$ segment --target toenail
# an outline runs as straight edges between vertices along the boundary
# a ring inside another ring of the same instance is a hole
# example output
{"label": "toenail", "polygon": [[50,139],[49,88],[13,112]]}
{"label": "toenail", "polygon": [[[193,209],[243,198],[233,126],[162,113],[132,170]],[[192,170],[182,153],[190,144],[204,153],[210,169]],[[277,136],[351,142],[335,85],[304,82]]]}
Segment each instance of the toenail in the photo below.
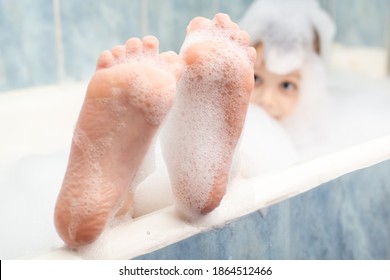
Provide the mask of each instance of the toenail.
{"label": "toenail", "polygon": [[203,17],[195,17],[190,23],[187,28],[187,32],[190,32],[201,28],[206,25],[210,22],[210,20]]}

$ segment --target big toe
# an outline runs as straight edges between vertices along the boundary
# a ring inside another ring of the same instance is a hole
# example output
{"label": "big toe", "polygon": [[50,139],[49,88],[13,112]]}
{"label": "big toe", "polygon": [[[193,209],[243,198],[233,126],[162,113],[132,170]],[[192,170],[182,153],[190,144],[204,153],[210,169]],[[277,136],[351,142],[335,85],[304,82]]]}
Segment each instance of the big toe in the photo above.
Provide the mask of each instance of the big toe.
{"label": "big toe", "polygon": [[203,17],[194,17],[196,18],[192,19],[187,28],[187,33],[190,33],[204,28],[210,25],[211,24],[211,20],[208,19]]}
{"label": "big toe", "polygon": [[209,52],[214,50],[212,46],[209,42],[205,41],[201,41],[203,42],[198,42],[191,45],[187,48],[183,55],[184,60],[187,65],[190,65],[198,62],[206,57],[206,56],[211,53]]}
{"label": "big toe", "polygon": [[104,50],[100,55],[97,62],[96,70],[98,70],[111,67],[112,64],[114,60],[114,58],[111,52],[107,50]]}

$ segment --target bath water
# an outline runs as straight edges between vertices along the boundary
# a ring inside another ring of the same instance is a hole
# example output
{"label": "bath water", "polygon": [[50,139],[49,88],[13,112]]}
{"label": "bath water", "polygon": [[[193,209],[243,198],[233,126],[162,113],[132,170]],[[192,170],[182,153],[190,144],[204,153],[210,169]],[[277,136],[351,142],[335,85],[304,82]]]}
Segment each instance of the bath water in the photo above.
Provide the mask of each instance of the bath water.
{"label": "bath water", "polygon": [[[238,171],[236,175],[242,180],[287,167],[295,162],[305,160],[380,136],[390,132],[390,81],[379,82],[340,76],[332,77],[329,89],[328,101],[317,119],[309,120],[296,131],[291,127],[284,127],[270,118],[259,108],[250,106],[244,131],[240,140],[240,151],[236,157],[235,165]],[[0,162],[0,227],[0,259],[11,259],[37,256],[64,245],[54,229],[53,216],[54,207],[66,168],[69,147],[65,147],[55,153],[43,154],[29,154],[12,163]],[[156,147],[156,164],[154,173],[145,179],[137,188],[135,202],[135,216],[141,216],[172,204],[173,200],[165,164],[161,155],[161,150],[157,140]],[[231,186],[228,190],[228,195],[221,205],[229,211],[234,211],[234,205],[229,205],[229,195],[240,195],[239,187]],[[89,258],[99,257],[102,251],[101,242],[98,246],[91,245],[83,252]]]}

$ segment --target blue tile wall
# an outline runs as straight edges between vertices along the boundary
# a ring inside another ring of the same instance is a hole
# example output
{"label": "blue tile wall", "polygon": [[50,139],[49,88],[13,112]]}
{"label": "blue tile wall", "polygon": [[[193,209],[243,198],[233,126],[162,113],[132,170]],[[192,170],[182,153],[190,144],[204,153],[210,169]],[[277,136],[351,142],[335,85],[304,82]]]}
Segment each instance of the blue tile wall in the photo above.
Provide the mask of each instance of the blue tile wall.
{"label": "blue tile wall", "polygon": [[[75,0],[0,0],[0,92],[11,89],[69,81],[87,80],[93,73],[97,57],[101,51],[122,43],[129,37],[150,34],[157,36],[160,40],[160,47],[162,51],[170,50],[179,51],[185,35],[185,27],[194,16],[204,16],[210,18],[217,12],[227,12],[234,21],[238,21],[253,0],[86,0],[81,1]],[[387,42],[387,21],[389,17],[390,0],[319,0],[321,5],[329,12],[336,22],[338,30],[336,37],[336,41],[350,45],[361,45],[385,47]],[[53,7],[55,1],[59,1],[59,18],[61,22],[61,30],[56,29]],[[56,32],[62,36],[56,41]]]}
{"label": "blue tile wall", "polygon": [[247,9],[253,1],[254,0],[243,0],[239,1],[231,0],[218,0],[218,11],[221,12],[229,14],[229,15],[233,21],[240,21],[240,20],[244,14]]}
{"label": "blue tile wall", "polygon": [[342,1],[332,0],[333,9],[332,13],[337,26],[336,41],[349,45],[360,46],[385,47],[387,43],[388,29],[389,27],[388,22],[390,11],[390,0],[344,0]]}
{"label": "blue tile wall", "polygon": [[148,10],[148,32],[153,35],[158,36],[160,40],[160,46],[162,51],[170,50],[179,51],[185,36],[186,27],[192,18],[198,16],[202,16],[208,18],[212,18],[216,13],[221,12],[227,13],[231,16],[233,20],[239,20],[249,5],[254,0],[238,0],[234,1],[224,0],[188,0],[184,1],[180,0],[170,0],[166,1],[152,0],[147,0]]}
{"label": "blue tile wall", "polygon": [[36,1],[24,0],[13,1],[9,0],[0,0],[0,91],[14,88],[31,86],[43,84],[53,83],[57,81],[57,73],[55,35],[52,0],[38,0]]}
{"label": "blue tile wall", "polygon": [[85,0],[81,1],[77,0],[67,0],[61,2],[60,8],[61,14],[64,56],[65,77],[69,80],[80,80],[87,79],[93,74],[95,67],[97,58],[102,51],[106,49],[110,49],[116,45],[124,43],[129,37],[141,35],[141,1],[117,0]]}
{"label": "blue tile wall", "polygon": [[186,27],[192,18],[196,16],[212,17],[215,10],[212,0],[188,0],[184,1],[180,0],[169,0],[165,1],[153,0],[147,0],[148,12],[148,33],[157,36],[160,41],[160,47],[162,51],[173,50],[178,52],[185,36],[186,31]]}
{"label": "blue tile wall", "polygon": [[149,254],[136,258],[140,259],[390,259],[390,160],[371,167],[353,172],[336,179],[305,193],[270,207],[265,217],[258,211],[240,218],[221,228],[202,233]]}

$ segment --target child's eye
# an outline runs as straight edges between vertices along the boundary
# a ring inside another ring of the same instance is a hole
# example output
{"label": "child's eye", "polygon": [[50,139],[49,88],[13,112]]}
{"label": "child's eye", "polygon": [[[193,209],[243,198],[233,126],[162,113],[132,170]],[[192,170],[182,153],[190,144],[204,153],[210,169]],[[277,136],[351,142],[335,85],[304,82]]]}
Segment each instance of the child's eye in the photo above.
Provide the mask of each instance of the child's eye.
{"label": "child's eye", "polygon": [[255,74],[254,75],[254,79],[255,85],[259,85],[262,84],[263,80],[262,79],[259,75]]}
{"label": "child's eye", "polygon": [[280,85],[281,88],[286,91],[291,91],[296,89],[297,87],[294,83],[290,82],[282,82]]}

